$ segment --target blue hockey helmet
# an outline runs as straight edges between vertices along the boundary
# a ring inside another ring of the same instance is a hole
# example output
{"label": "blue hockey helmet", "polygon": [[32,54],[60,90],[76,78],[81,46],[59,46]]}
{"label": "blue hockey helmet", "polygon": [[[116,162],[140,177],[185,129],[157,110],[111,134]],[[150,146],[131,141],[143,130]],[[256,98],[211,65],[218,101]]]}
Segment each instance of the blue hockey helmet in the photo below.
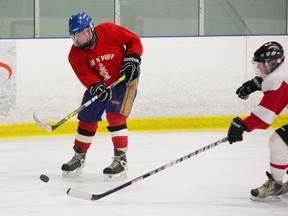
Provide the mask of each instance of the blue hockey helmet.
{"label": "blue hockey helmet", "polygon": [[[87,14],[86,13],[81,11],[75,15],[72,15],[69,20],[69,32],[71,37],[73,41],[75,46],[83,48],[88,48],[92,46],[95,42],[97,37],[95,32],[94,30],[94,26],[92,22],[92,18]],[[86,32],[88,35],[88,40],[84,42],[80,42],[77,37],[77,35],[87,30],[89,30],[90,31]]]}
{"label": "blue hockey helmet", "polygon": [[74,15],[71,16],[69,20],[69,31],[70,35],[75,35],[80,33],[84,31],[88,28],[92,28],[91,27],[92,24],[93,26],[92,19],[89,15],[84,12],[79,12],[78,14]]}

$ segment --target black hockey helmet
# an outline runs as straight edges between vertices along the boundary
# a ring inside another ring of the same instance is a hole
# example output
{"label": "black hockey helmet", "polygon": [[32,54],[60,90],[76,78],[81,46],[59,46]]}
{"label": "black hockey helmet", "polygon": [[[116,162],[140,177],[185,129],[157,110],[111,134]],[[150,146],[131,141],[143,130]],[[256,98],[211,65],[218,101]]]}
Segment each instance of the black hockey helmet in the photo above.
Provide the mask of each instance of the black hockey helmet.
{"label": "black hockey helmet", "polygon": [[283,62],[285,57],[284,56],[284,52],[283,48],[279,43],[274,41],[271,41],[264,44],[258,49],[256,50],[254,54],[253,61],[258,62],[268,62],[272,60],[277,60],[275,61],[279,64]]}

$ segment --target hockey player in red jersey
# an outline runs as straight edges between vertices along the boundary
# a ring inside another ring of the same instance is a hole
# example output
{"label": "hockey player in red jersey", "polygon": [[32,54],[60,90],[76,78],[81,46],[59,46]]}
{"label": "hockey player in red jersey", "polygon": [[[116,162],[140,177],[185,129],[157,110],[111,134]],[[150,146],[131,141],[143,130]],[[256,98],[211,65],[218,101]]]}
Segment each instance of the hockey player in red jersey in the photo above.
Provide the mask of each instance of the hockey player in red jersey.
{"label": "hockey player in red jersey", "polygon": [[[266,43],[256,50],[254,54],[253,61],[254,67],[258,76],[242,85],[236,92],[240,98],[245,99],[254,91],[261,90],[264,94],[258,106],[249,116],[244,119],[240,119],[239,117],[234,118],[228,132],[228,140],[231,144],[238,141],[242,141],[242,135],[244,131],[250,132],[256,129],[267,129],[273,122],[277,116],[286,108],[288,108],[288,63],[284,61],[285,59],[283,47],[277,42],[272,41]],[[288,195],[288,182],[283,183],[283,179],[288,168],[288,123],[274,132],[270,138],[269,142],[270,156],[270,173],[266,172],[268,179],[262,186],[251,190],[251,200],[256,201],[280,201],[284,195],[284,197]]]}
{"label": "hockey player in red jersey", "polygon": [[[82,104],[97,95],[98,99],[85,109],[79,112],[78,116],[79,122],[73,148],[75,153],[70,161],[62,165],[62,172],[63,176],[76,175],[81,174],[85,162],[86,154],[91,144],[98,127],[98,122],[102,120],[102,116],[106,111],[106,118],[108,122],[108,131],[111,132],[114,154],[113,160],[110,166],[106,167],[103,171],[104,176],[106,180],[115,180],[125,178],[128,167],[127,162],[126,153],[128,145],[128,131],[126,121],[130,113],[137,91],[137,84],[140,73],[141,56],[143,48],[140,39],[137,35],[122,27],[111,23],[103,23],[94,27],[92,21],[91,17],[84,12],[80,12],[70,17],[69,22],[69,32],[74,44],[72,46],[68,57],[70,64],[79,80],[87,89],[84,94]],[[121,76],[125,74],[125,80],[112,89],[106,88]]]}

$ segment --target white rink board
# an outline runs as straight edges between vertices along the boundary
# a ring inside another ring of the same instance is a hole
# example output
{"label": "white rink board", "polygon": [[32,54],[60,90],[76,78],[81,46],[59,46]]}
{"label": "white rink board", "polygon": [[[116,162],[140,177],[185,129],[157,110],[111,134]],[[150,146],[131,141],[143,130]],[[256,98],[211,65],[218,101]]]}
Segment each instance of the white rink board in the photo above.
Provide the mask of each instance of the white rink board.
{"label": "white rink board", "polygon": [[[130,117],[131,118],[202,116],[248,115],[250,110],[257,105],[262,93],[258,92],[251,96],[249,101],[241,101],[235,94],[236,89],[245,81],[255,76],[251,63],[254,50],[267,41],[276,40],[284,45],[284,49],[288,50],[287,36],[236,36],[234,37],[177,37],[155,38],[141,38],[144,49],[138,95]],[[21,123],[33,122],[32,112],[36,111],[47,121],[57,121],[79,107],[84,89],[76,77],[68,62],[68,55],[72,41],[68,38],[63,39],[34,39],[0,40],[0,48],[7,42],[16,41],[16,60],[13,67],[18,71],[11,76],[16,75],[16,106],[4,115],[0,115],[0,124]],[[5,84],[0,86],[0,91],[5,88]]]}

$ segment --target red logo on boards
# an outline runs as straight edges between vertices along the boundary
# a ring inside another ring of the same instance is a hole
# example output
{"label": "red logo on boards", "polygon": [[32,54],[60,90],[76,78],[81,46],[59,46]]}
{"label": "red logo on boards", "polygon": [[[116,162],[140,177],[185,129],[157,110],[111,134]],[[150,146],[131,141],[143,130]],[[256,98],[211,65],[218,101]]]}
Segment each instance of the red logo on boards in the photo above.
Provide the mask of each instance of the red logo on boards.
{"label": "red logo on boards", "polygon": [[8,72],[8,77],[4,82],[8,81],[12,75],[12,68],[8,65],[2,62],[0,62],[0,74],[3,68]]}

